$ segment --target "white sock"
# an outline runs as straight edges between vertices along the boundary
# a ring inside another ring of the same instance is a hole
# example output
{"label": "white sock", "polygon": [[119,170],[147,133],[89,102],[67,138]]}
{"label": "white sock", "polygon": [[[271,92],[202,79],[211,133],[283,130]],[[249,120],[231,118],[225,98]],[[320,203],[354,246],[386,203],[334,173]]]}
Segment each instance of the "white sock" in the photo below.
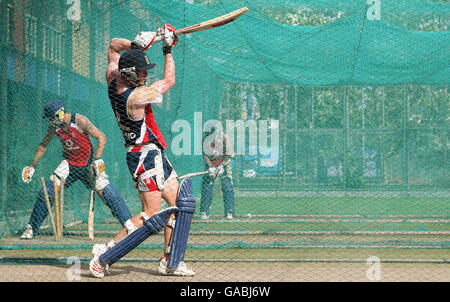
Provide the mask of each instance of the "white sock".
{"label": "white sock", "polygon": [[116,245],[114,244],[116,244],[114,240],[112,240],[107,243],[107,247],[110,249]]}

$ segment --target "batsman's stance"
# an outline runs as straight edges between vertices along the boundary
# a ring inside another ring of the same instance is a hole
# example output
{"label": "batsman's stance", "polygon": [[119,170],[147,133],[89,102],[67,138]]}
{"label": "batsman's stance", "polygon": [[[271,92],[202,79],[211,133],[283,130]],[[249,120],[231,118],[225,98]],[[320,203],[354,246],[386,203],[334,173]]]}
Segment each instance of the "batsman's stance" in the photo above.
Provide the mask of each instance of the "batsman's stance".
{"label": "batsman's stance", "polygon": [[[167,24],[155,32],[140,32],[133,41],[115,38],[111,40],[108,51],[108,65],[106,73],[110,102],[125,141],[127,152],[126,158],[128,167],[138,190],[142,205],[142,212],[131,219],[135,229],[131,232],[124,227],[115,238],[106,244],[97,244],[92,248],[94,256],[90,263],[90,270],[94,276],[100,278],[104,277],[104,270],[136,247],[147,238],[163,229],[165,234],[165,250],[158,267],[159,273],[187,276],[192,276],[196,273],[183,262],[192,218],[195,208],[195,200],[193,196],[191,179],[185,179],[179,186],[176,173],[166,156],[164,151],[167,147],[165,140],[155,121],[151,103],[162,103],[162,95],[175,84],[175,66],[171,51],[177,42],[173,26]],[[151,64],[145,52],[153,42],[163,40],[163,53],[165,57],[164,76],[162,80],[157,81],[148,87],[144,86],[148,76],[147,70],[154,68],[156,64]],[[165,200],[170,207],[160,212],[161,199]]]}
{"label": "batsman's stance", "polygon": [[[101,158],[106,142],[106,136],[83,115],[66,113],[62,102],[54,99],[44,106],[43,119],[50,122],[47,132],[37,149],[31,165],[23,168],[22,179],[25,183],[31,182],[36,166],[46,151],[49,144],[55,135],[60,139],[63,147],[63,160],[56,169],[46,184],[50,201],[54,201],[54,191],[53,178],[56,174],[56,182],[59,187],[60,180],[64,179],[66,188],[70,187],[76,180],[81,180],[87,189],[95,188],[99,196],[111,210],[112,214],[117,218],[122,225],[126,224],[131,215],[123,199],[115,187],[109,182],[108,177],[104,170],[104,162]],[[27,228],[20,238],[25,239],[32,239],[38,232],[43,221],[49,213],[45,203],[43,188],[41,189],[34,206]],[[90,140],[89,135],[97,139],[97,149],[95,152]]]}
{"label": "batsman's stance", "polygon": [[232,178],[231,160],[234,155],[230,140],[229,140],[227,135],[221,130],[213,127],[210,132],[207,132],[203,140],[203,157],[209,174],[204,175],[202,180],[200,210],[201,219],[209,219],[209,213],[213,197],[213,189],[216,178],[220,176],[223,196],[225,217],[228,219],[232,219],[234,214],[235,200]]}

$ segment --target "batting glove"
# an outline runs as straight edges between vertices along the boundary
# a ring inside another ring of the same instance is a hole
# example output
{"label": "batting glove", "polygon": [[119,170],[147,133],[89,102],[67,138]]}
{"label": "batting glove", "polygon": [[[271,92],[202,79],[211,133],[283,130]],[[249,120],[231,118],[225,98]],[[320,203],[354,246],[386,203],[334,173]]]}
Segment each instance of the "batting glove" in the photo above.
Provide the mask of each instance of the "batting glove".
{"label": "batting glove", "polygon": [[33,166],[27,166],[23,168],[22,173],[22,178],[23,182],[28,184],[29,183],[32,181],[33,173],[34,175],[35,170]]}
{"label": "batting glove", "polygon": [[105,165],[104,161],[100,158],[99,158],[95,160],[94,161],[92,164],[92,168],[94,172],[95,175],[99,175],[105,171]]}
{"label": "batting glove", "polygon": [[223,165],[219,165],[217,168],[217,176],[221,176],[224,172],[224,169]]}
{"label": "batting glove", "polygon": [[140,49],[144,51],[150,48],[153,42],[160,41],[163,37],[163,35],[159,35],[155,32],[151,32],[149,31],[147,32],[140,32],[131,43],[132,48],[135,49]]}
{"label": "batting glove", "polygon": [[178,37],[175,34],[175,29],[176,28],[169,24],[166,24],[158,30],[158,35],[163,35],[163,54],[165,55],[171,53],[171,48],[176,45],[178,41]]}
{"label": "batting glove", "polygon": [[208,170],[209,177],[214,178],[217,176],[217,167],[209,167]]}

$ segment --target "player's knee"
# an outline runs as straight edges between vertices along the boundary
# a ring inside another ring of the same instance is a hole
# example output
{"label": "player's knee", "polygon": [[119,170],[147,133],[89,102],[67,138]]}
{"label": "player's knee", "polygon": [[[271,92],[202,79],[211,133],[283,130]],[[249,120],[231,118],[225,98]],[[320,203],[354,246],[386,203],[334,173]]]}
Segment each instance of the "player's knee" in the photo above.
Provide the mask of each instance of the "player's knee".
{"label": "player's knee", "polygon": [[139,227],[134,224],[132,220],[133,219],[127,219],[129,220],[125,221],[124,226],[127,230],[127,234],[129,235],[138,229]]}
{"label": "player's knee", "polygon": [[231,179],[227,177],[227,178],[222,179],[222,191],[225,192],[233,192],[233,185]]}
{"label": "player's knee", "polygon": [[133,217],[129,219],[124,222],[124,226],[127,230],[127,233],[128,235],[132,233],[144,225],[145,221],[150,218],[148,215],[143,212],[140,213],[140,214]]}
{"label": "player's knee", "polygon": [[233,190],[231,186],[224,186],[222,189],[223,193],[229,193],[233,192]]}
{"label": "player's knee", "polygon": [[153,216],[159,212],[160,211],[155,210],[147,209],[143,211],[140,214],[144,222],[145,221],[149,219]]}
{"label": "player's knee", "polygon": [[124,222],[124,226],[126,227],[128,234],[130,234],[144,225],[146,221],[152,217],[151,212],[147,212],[143,211],[141,213],[132,217]]}
{"label": "player's knee", "polygon": [[213,186],[213,184],[211,183],[202,183],[201,190],[203,192],[208,192],[212,190]]}

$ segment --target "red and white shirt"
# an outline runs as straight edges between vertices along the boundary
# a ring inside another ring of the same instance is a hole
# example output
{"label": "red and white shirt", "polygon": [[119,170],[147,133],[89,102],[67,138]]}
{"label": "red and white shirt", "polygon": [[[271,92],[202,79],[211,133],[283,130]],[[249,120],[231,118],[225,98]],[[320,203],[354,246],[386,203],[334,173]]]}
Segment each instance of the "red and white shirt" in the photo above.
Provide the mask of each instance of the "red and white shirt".
{"label": "red and white shirt", "polygon": [[128,147],[138,145],[130,152],[138,152],[141,146],[149,143],[153,143],[163,150],[167,149],[167,145],[162,133],[156,123],[151,104],[147,104],[145,107],[145,113],[143,118],[139,120],[133,120],[129,115],[127,110],[128,98],[135,88],[130,88],[119,94],[117,93],[116,80],[113,80],[108,87],[108,92],[112,107],[119,127],[125,140],[125,146]]}
{"label": "red and white shirt", "polygon": [[70,127],[62,129],[60,128],[56,129],[56,134],[60,140],[63,146],[63,157],[70,165],[75,166],[85,166],[87,165],[92,154],[93,148],[88,134],[83,134],[79,129],[76,122],[76,114],[72,114],[71,118]]}

